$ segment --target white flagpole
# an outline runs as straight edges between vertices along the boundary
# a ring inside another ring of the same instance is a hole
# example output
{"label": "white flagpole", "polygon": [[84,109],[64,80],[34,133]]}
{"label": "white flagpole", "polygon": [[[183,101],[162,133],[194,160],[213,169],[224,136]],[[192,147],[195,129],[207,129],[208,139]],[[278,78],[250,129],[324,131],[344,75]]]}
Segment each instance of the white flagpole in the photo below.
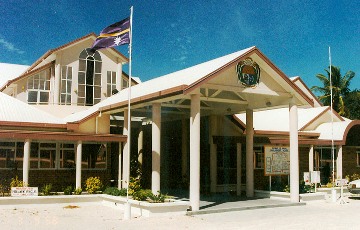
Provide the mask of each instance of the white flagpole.
{"label": "white flagpole", "polygon": [[127,181],[127,201],[126,206],[124,212],[124,219],[128,220],[129,219],[131,218],[131,206],[129,202],[129,193],[130,173],[130,164],[131,134],[131,113],[130,109],[131,101],[131,92],[132,72],[132,24],[133,10],[133,6],[131,6],[130,11],[130,31],[129,35],[130,39],[129,48],[129,75],[128,96],[128,134],[127,138],[128,148],[128,174],[126,179]]}
{"label": "white flagpole", "polygon": [[335,187],[335,174],[334,176],[335,168],[335,160],[334,147],[333,128],[333,124],[334,120],[333,113],[333,98],[332,79],[332,75],[331,50],[329,46],[329,76],[330,94],[330,98],[331,124],[331,146],[331,150],[332,168],[332,201],[335,202],[336,202],[336,191],[334,185]]}

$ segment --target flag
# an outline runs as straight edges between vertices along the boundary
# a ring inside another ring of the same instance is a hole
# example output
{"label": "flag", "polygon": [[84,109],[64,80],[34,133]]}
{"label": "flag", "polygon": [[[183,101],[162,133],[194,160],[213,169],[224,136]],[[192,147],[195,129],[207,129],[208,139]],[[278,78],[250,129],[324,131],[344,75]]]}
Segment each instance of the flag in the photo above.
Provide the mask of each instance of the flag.
{"label": "flag", "polygon": [[95,50],[106,48],[110,48],[116,46],[118,46],[131,43],[130,42],[130,17],[129,17],[113,24],[103,29],[100,33],[100,34],[95,41],[92,46],[92,49]]}

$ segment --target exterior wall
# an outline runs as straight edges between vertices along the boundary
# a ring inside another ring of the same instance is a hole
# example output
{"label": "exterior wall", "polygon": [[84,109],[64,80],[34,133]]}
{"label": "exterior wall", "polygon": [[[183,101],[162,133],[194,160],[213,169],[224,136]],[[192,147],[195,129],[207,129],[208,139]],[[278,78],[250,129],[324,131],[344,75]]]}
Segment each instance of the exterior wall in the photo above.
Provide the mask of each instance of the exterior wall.
{"label": "exterior wall", "polygon": [[356,151],[359,151],[360,149],[360,148],[343,146],[343,177],[350,175],[350,176],[355,173],[360,174],[360,168],[357,164],[357,156]]}

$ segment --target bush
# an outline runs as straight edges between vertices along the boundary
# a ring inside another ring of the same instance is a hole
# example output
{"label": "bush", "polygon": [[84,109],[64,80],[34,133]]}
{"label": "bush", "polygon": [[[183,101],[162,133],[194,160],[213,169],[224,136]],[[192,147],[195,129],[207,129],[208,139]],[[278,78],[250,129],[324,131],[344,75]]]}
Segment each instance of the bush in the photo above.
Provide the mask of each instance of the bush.
{"label": "bush", "polygon": [[140,178],[130,178],[129,189],[129,195],[133,195],[136,192],[140,190],[141,190],[141,185]]}
{"label": "bush", "polygon": [[167,196],[166,194],[161,194],[159,191],[158,193],[160,194],[156,195],[152,193],[151,193],[149,197],[148,197],[150,202],[155,203],[164,203]]}
{"label": "bush", "polygon": [[29,185],[25,185],[27,184],[23,181],[18,179],[18,176],[15,177],[17,178],[12,178],[10,183],[10,187],[26,187]]}
{"label": "bush", "polygon": [[127,190],[124,188],[119,190],[118,188],[114,187],[108,187],[104,190],[104,194],[106,194],[114,196],[126,196]]}
{"label": "bush", "polygon": [[45,185],[41,188],[41,190],[42,194],[46,196],[49,195],[51,195],[52,188],[52,184],[47,184]]}
{"label": "bush", "polygon": [[153,195],[151,190],[147,189],[143,190],[145,189],[141,189],[137,191],[132,194],[132,198],[135,200],[142,201],[146,201],[149,197]]}
{"label": "bush", "polygon": [[355,173],[351,175],[346,175],[346,177],[344,178],[348,179],[349,182],[360,179],[360,174]]}
{"label": "bush", "polygon": [[74,190],[73,194],[76,195],[81,195],[82,193],[82,189],[80,188],[78,188]]}
{"label": "bush", "polygon": [[89,194],[93,194],[100,190],[100,189],[102,186],[102,185],[101,181],[99,177],[89,177],[86,181],[85,185],[85,189]]}
{"label": "bush", "polygon": [[73,191],[73,187],[72,186],[68,186],[63,190],[65,196],[66,195],[72,195]]}

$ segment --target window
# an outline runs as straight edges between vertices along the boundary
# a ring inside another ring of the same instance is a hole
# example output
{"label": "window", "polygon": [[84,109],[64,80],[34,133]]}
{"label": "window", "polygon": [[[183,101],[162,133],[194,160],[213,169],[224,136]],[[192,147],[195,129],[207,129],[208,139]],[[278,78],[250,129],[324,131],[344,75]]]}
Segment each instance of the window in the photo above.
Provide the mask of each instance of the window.
{"label": "window", "polygon": [[116,72],[112,71],[107,71],[107,97],[109,97],[114,94],[113,93],[116,88]]}
{"label": "window", "polygon": [[61,144],[60,147],[60,168],[75,168],[75,162],[76,164],[75,157],[75,149],[74,144]]}
{"label": "window", "polygon": [[70,66],[64,66],[62,67],[61,78],[60,104],[63,105],[71,105],[71,94],[72,76],[72,67]]}
{"label": "window", "polygon": [[217,184],[221,185],[224,184],[236,184],[237,172],[237,152],[236,145],[232,145],[228,144],[224,144],[222,147],[218,145],[217,152]]}
{"label": "window", "polygon": [[78,85],[78,105],[83,105],[90,106],[96,104],[101,101],[101,67],[102,69],[101,57],[98,51],[94,52],[89,48],[82,51],[79,57],[79,62]]}
{"label": "window", "polygon": [[356,151],[357,157],[357,166],[360,167],[360,151]]}
{"label": "window", "polygon": [[122,78],[122,89],[124,89],[128,87],[128,80],[124,78]]}
{"label": "window", "polygon": [[264,148],[262,147],[254,147],[254,163],[255,169],[264,169]]}
{"label": "window", "polygon": [[56,168],[55,161],[56,163],[56,144],[54,143],[31,143],[30,158],[30,168],[35,169],[51,169]]}
{"label": "window", "polygon": [[107,156],[106,146],[103,144],[85,144],[83,145],[82,158],[82,169],[105,169],[106,167],[106,154]]}
{"label": "window", "polygon": [[4,168],[3,169],[7,168],[11,169],[16,168],[22,168],[23,149],[23,143],[19,142],[18,143],[14,142],[0,142],[0,168]]}
{"label": "window", "polygon": [[28,96],[28,103],[31,104],[48,104],[49,100],[50,88],[50,70],[46,70],[39,73],[28,78],[27,82]]}
{"label": "window", "polygon": [[[332,148],[330,147],[317,147],[319,148],[315,148],[315,170],[320,172],[321,184],[326,184],[331,180],[328,178],[332,177],[333,167]],[[336,170],[336,165],[337,153],[336,149],[334,149],[334,166]]]}

